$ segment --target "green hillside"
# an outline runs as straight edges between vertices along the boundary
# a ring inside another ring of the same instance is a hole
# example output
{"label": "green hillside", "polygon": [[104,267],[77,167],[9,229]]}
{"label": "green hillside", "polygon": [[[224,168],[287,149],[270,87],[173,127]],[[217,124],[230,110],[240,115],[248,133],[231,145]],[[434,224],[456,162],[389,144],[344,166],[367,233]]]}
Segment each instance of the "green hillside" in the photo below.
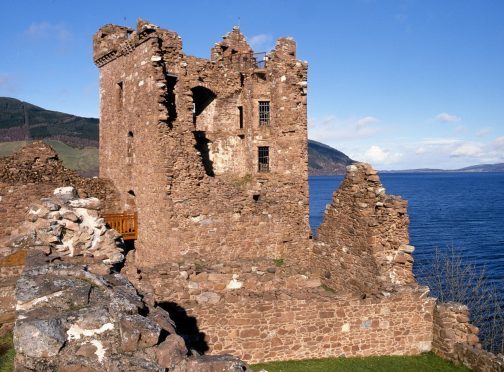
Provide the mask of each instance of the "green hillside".
{"label": "green hillside", "polygon": [[59,112],[47,110],[31,104],[12,98],[4,97],[0,97],[0,142],[13,141],[17,141],[49,138],[58,140],[74,146],[97,146],[99,133],[98,124],[98,119],[92,118],[85,118]]}
{"label": "green hillside", "polygon": [[342,175],[346,173],[346,166],[350,165],[355,162],[343,153],[329,146],[319,142],[311,140],[308,140],[309,170],[309,175]]}

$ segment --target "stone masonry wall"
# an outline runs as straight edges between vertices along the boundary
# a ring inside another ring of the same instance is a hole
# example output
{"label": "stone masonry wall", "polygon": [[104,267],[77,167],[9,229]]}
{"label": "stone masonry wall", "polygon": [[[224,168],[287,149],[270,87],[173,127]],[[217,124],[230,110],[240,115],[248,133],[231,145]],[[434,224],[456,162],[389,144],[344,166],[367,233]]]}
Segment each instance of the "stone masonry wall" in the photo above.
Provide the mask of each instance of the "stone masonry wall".
{"label": "stone masonry wall", "polygon": [[231,353],[250,363],[283,360],[316,358],[365,356],[376,355],[414,355],[431,350],[432,332],[432,321],[434,300],[428,297],[424,290],[407,290],[382,299],[369,299],[365,300],[336,298],[328,294],[324,296],[299,292],[295,293],[278,292],[260,296],[252,296],[228,295],[218,303],[192,304],[179,304],[187,310],[189,316],[195,316],[198,321],[199,330],[205,334],[210,353]]}
{"label": "stone masonry wall", "polygon": [[[214,262],[256,257],[291,258],[304,255],[309,244],[307,162],[307,127],[306,112],[307,64],[295,59],[295,42],[290,39],[279,39],[265,66],[257,66],[243,36],[237,27],[214,46],[211,60],[184,55],[180,37],[174,32],[162,29],[140,20],[136,30],[110,25],[102,27],[94,37],[94,59],[100,70],[100,176],[112,179],[119,190],[124,208],[136,209],[138,213],[139,237],[136,244],[138,264],[145,265],[196,259]],[[258,150],[259,146],[269,146],[269,172],[258,172]],[[268,101],[270,105],[270,125],[259,125],[259,101]],[[240,107],[244,126],[240,128]]]}
{"label": "stone masonry wall", "polygon": [[[349,169],[347,178],[335,195],[324,222],[321,235],[303,261],[275,260],[267,257],[241,258],[230,261],[208,262],[202,259],[142,266],[132,256],[139,252],[130,252],[123,272],[134,284],[136,288],[175,313],[180,312],[197,321],[199,331],[186,337],[201,345],[201,332],[206,335],[205,340],[210,353],[223,351],[234,353],[251,362],[336,356],[412,354],[430,350],[432,338],[432,316],[434,299],[428,297],[428,291],[415,283],[411,272],[412,260],[384,260],[383,251],[394,256],[410,255],[414,247],[408,246],[406,205],[401,199],[385,195],[376,172],[367,164],[359,164]],[[406,281],[393,281],[381,272],[399,272]],[[223,336],[231,334],[233,343],[222,341]],[[398,230],[397,238],[391,235]]]}
{"label": "stone masonry wall", "polygon": [[480,372],[485,372],[504,371],[504,355],[500,354],[496,355],[481,349],[478,337],[478,328],[469,323],[469,311],[466,305],[450,302],[436,305],[434,313],[432,350],[438,355],[453,362],[464,365],[472,370]]}
{"label": "stone masonry wall", "polygon": [[5,241],[16,228],[24,221],[29,205],[40,200],[40,195],[45,195],[49,194],[53,187],[47,184],[15,185],[4,184],[0,183],[0,334],[3,324],[10,324],[14,319],[15,298],[14,293],[15,285],[16,281],[23,269],[26,255],[25,250],[17,250],[13,251],[4,247],[1,241]]}

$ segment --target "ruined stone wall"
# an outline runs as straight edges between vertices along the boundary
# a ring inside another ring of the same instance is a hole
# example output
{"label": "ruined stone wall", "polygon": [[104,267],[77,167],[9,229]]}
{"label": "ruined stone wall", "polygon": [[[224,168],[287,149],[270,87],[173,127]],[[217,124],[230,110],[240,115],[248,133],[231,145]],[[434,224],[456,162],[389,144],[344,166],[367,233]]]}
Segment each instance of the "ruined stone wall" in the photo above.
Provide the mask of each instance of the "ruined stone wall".
{"label": "ruined stone wall", "polygon": [[479,342],[478,335],[479,329],[473,325],[469,323],[469,311],[466,305],[451,302],[436,305],[434,312],[433,327],[433,335],[432,350],[438,355],[453,362],[464,365],[472,370],[484,372],[504,371],[504,355],[500,354],[496,355],[481,349]]}
{"label": "ruined stone wall", "polygon": [[347,167],[347,176],[333,196],[332,203],[326,207],[324,219],[317,232],[317,242],[314,247],[313,266],[317,267],[323,272],[327,284],[334,288],[347,287],[365,294],[382,290],[390,290],[393,286],[414,283],[412,268],[413,259],[411,254],[415,248],[409,244],[408,228],[409,220],[406,209],[408,203],[399,197],[386,195],[376,171],[367,164],[359,163]]}
{"label": "ruined stone wall", "polygon": [[325,296],[299,292],[295,294],[282,292],[259,296],[228,295],[217,303],[191,304],[181,304],[187,311],[189,316],[194,316],[198,321],[199,331],[207,335],[205,339],[209,348],[209,353],[231,353],[251,363],[280,360],[381,355],[414,355],[430,350],[432,338],[432,316],[434,300],[423,295],[421,291],[406,291],[386,298],[365,300],[336,298],[329,294]]}
{"label": "ruined stone wall", "polygon": [[[267,257],[255,258],[240,257],[232,261],[208,262],[203,258],[150,266],[134,265],[139,261],[129,257],[123,271],[141,292],[154,297],[154,301],[181,312],[198,322],[198,332],[203,332],[211,352],[225,351],[235,353],[252,362],[276,360],[347,356],[413,354],[429,350],[432,339],[432,316],[434,299],[428,297],[428,291],[414,283],[411,271],[412,259],[397,262],[383,259],[383,252],[394,256],[409,255],[413,248],[407,244],[407,218],[405,201],[385,195],[375,171],[369,165],[359,164],[350,169],[346,179],[334,197],[322,228],[322,233],[302,261],[276,260]],[[392,281],[389,272],[405,273],[399,277],[405,281]],[[233,336],[234,344],[221,341],[224,334]]]}
{"label": "ruined stone wall", "polygon": [[122,272],[128,277],[139,291],[168,310],[173,318],[181,320],[184,324],[179,331],[201,351],[230,353],[250,362],[346,356],[386,355],[411,355],[430,350],[432,338],[432,316],[435,299],[428,297],[428,288],[415,286],[402,286],[389,293],[384,292],[369,294],[363,299],[360,293],[340,288],[335,290],[323,284],[317,274],[304,271],[299,267],[264,259],[215,264],[207,266],[199,262],[175,263],[140,269],[127,264]]}
{"label": "ruined stone wall", "polygon": [[[196,258],[208,261],[233,260],[242,257],[295,257],[309,245],[307,165],[306,92],[306,64],[295,59],[295,43],[289,39],[280,39],[265,68],[259,68],[249,60],[231,60],[218,55],[215,50],[232,50],[234,44],[238,54],[245,50],[241,34],[236,28],[214,47],[213,61],[184,55],[178,34],[141,21],[136,31],[110,25],[103,28],[95,35],[95,61],[100,68],[101,123],[100,132],[100,175],[113,180],[121,195],[123,206],[138,210],[139,238],[136,243],[138,262],[145,265]],[[258,173],[258,146],[270,146],[270,172]],[[258,104],[260,100],[270,101],[271,117],[269,126],[259,126]],[[243,128],[239,128],[239,106],[243,111]]]}

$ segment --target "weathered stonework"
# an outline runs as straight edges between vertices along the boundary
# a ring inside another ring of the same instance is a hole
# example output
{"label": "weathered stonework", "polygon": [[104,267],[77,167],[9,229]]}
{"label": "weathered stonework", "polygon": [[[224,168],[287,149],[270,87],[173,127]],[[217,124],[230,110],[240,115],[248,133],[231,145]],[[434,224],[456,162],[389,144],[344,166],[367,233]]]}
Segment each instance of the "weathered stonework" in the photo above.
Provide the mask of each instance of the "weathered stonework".
{"label": "weathered stonework", "polygon": [[450,302],[436,305],[434,313],[432,350],[438,355],[453,362],[464,365],[472,370],[480,372],[500,372],[504,371],[504,355],[500,354],[496,355],[481,349],[481,345],[478,338],[479,329],[470,323],[469,311],[466,305]]}
{"label": "weathered stonework", "polygon": [[[140,20],[136,30],[110,25],[103,26],[94,36],[94,61],[100,69],[100,176],[111,179],[119,190],[124,209],[138,211],[139,237],[123,271],[139,290],[155,302],[197,317],[199,330],[185,337],[205,346],[211,354],[225,350],[240,355],[248,361],[258,361],[346,355],[416,354],[431,348],[433,300],[415,282],[411,272],[413,247],[408,245],[406,203],[399,198],[386,196],[375,171],[368,165],[358,164],[349,168],[348,176],[328,210],[317,241],[313,242],[308,224],[307,143],[306,119],[307,63],[296,60],[296,43],[290,38],[279,39],[274,50],[266,55],[265,61],[259,61],[237,27],[213,47],[209,60],[188,56],[182,50],[181,40],[177,34]],[[269,147],[269,161],[260,160],[259,151],[263,147]],[[270,107],[269,117],[263,114],[264,104]],[[397,320],[390,320],[389,309]]]}
{"label": "weathered stonework", "polygon": [[[100,176],[111,179],[119,190],[124,208],[138,211],[139,229],[136,258],[143,265],[191,259],[215,262],[257,257],[284,258],[301,255],[309,243],[307,164],[307,127],[306,110],[307,64],[295,59],[295,42],[288,38],[279,39],[274,50],[268,54],[266,63],[257,60],[237,27],[213,47],[210,60],[186,55],[182,50],[182,42],[177,34],[139,20],[137,31],[120,26],[106,25],[94,35],[94,59],[100,70]],[[259,170],[258,147],[269,147],[268,172],[265,165]],[[269,118],[259,119],[259,102],[269,102]]]}
{"label": "weathered stonework", "polygon": [[[436,305],[427,288],[417,285],[412,274],[413,246],[409,245],[407,203],[398,197],[386,195],[377,173],[368,164],[349,165],[347,176],[328,207],[316,238],[312,241],[308,221],[307,143],[306,126],[307,63],[296,60],[295,42],[289,38],[279,39],[274,50],[260,62],[237,27],[212,48],[210,60],[186,56],[177,34],[140,20],[136,30],[107,24],[94,35],[94,61],[100,69],[100,173],[111,180],[84,179],[63,168],[53,150],[38,141],[0,164],[0,225],[0,300],[0,323],[12,318],[16,304],[15,344],[17,369],[73,371],[116,370],[243,371],[247,366],[235,357],[215,355],[229,352],[249,362],[346,356],[413,355],[432,350],[444,357],[482,371],[502,370],[503,358],[480,350],[476,328],[469,324],[467,309],[456,304]],[[140,237],[124,263],[125,248],[119,235],[106,227],[100,212],[137,211]],[[55,186],[59,187],[52,197],[28,207]],[[15,304],[12,285],[27,262],[17,284]]]}
{"label": "weathered stonework", "polygon": [[231,353],[251,363],[267,361],[290,360],[336,357],[348,357],[378,355],[416,355],[430,350],[432,337],[432,311],[434,300],[428,297],[425,290],[406,289],[386,299],[344,299],[329,293],[285,292],[267,293],[262,296],[227,294],[221,302],[200,304],[194,303],[185,305],[189,314],[199,319],[199,328],[207,335],[206,339],[211,353]]}

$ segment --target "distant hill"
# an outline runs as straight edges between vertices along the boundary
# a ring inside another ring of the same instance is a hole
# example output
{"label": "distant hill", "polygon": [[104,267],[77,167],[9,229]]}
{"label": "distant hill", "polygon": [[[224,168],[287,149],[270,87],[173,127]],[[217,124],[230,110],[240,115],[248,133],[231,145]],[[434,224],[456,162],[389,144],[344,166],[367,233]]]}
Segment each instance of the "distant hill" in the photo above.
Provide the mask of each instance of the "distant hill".
{"label": "distant hill", "polygon": [[[97,150],[99,137],[99,120],[95,118],[86,118],[59,112],[47,110],[23,101],[6,97],[0,97],[0,156],[8,156],[25,144],[28,140],[45,139],[59,153],[65,165],[69,168],[77,170],[88,175],[96,175],[98,167],[98,154]],[[309,162],[309,175],[340,175],[345,174],[347,165],[351,165],[354,161],[340,151],[319,142],[308,140]]]}
{"label": "distant hill", "polygon": [[469,173],[492,172],[504,172],[504,163],[498,163],[496,164],[483,164],[470,166],[458,169],[450,170],[438,169],[424,168],[418,169],[396,170],[381,170],[380,173],[434,173],[465,172]]}
{"label": "distant hill", "polygon": [[346,172],[346,166],[353,164],[355,161],[351,159],[343,153],[329,146],[319,142],[311,140],[308,140],[309,170],[309,175],[344,175]]}
{"label": "distant hill", "polygon": [[87,146],[98,147],[98,119],[94,118],[86,118],[59,112],[47,110],[31,104],[12,98],[4,97],[0,97],[0,142],[33,140],[38,139],[50,139],[57,140],[72,146],[83,147]]}
{"label": "distant hill", "polygon": [[484,164],[471,166],[459,169],[458,171],[463,172],[504,172],[504,163],[499,163],[495,164]]}

